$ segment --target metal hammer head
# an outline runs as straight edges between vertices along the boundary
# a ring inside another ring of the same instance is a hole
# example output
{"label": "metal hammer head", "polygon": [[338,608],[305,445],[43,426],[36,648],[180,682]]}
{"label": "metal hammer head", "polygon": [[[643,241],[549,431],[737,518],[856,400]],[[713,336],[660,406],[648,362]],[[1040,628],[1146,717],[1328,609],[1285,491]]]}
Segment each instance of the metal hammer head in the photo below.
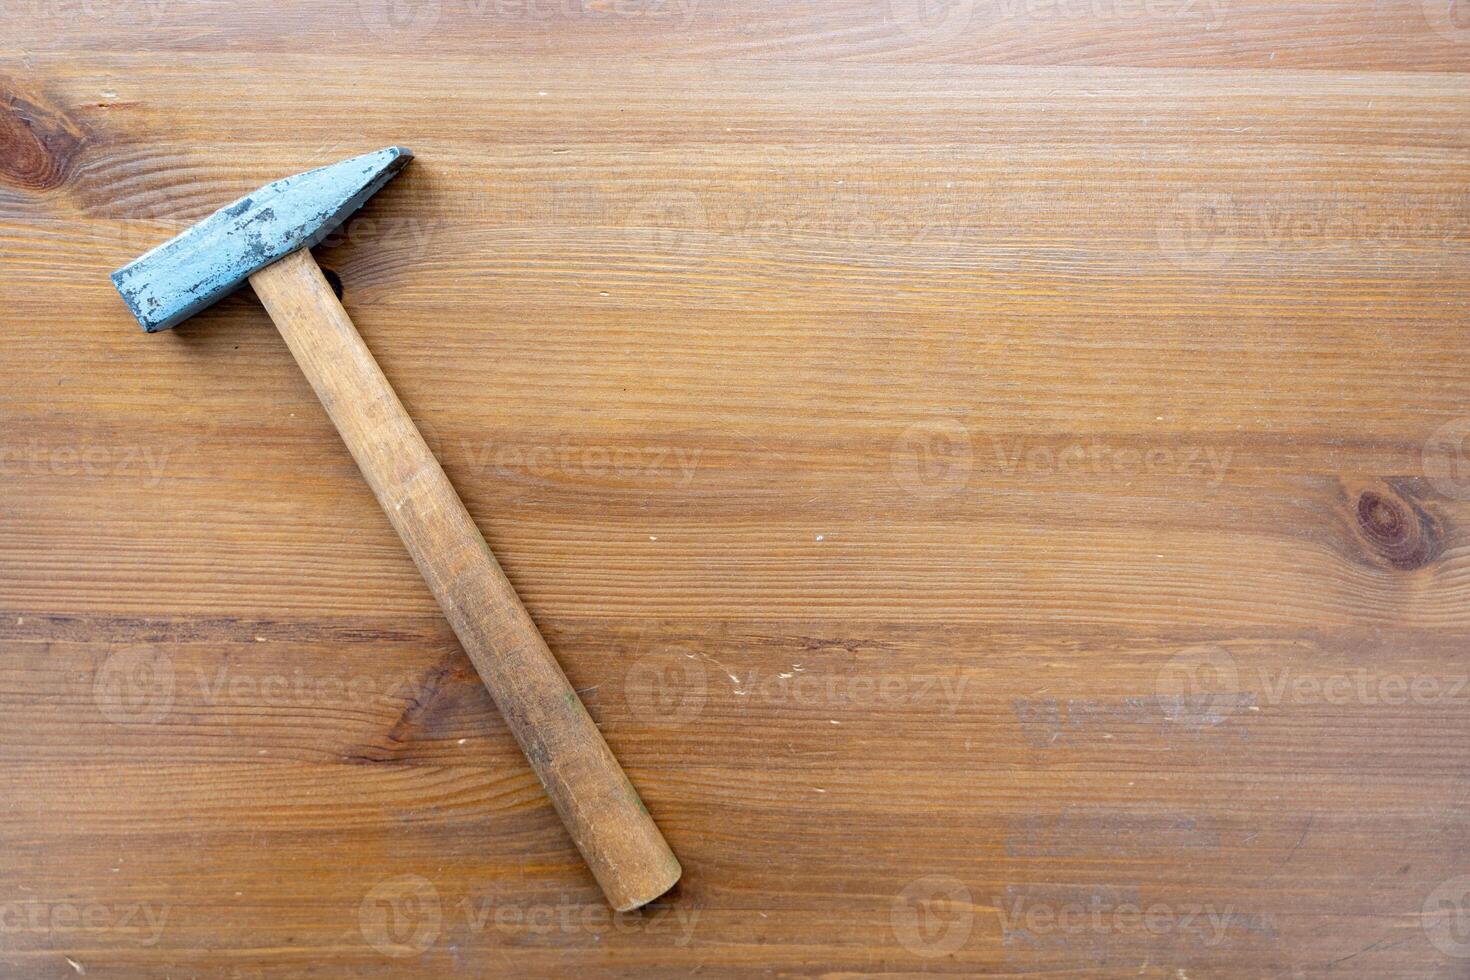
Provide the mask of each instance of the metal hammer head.
{"label": "metal hammer head", "polygon": [[408,149],[394,146],[275,181],[229,205],[112,274],[112,281],[146,332],[167,330],[237,289],[251,274],[299,249],[317,245],[402,169],[413,156]]}

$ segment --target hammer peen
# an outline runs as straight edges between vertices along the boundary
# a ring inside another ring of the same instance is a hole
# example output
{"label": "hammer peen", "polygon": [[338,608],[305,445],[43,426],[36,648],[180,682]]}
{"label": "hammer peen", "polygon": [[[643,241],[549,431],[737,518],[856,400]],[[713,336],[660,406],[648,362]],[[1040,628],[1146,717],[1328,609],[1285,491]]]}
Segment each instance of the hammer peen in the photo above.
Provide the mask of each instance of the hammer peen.
{"label": "hammer peen", "polygon": [[261,300],[401,538],[534,769],[612,907],[622,912],[642,906],[667,891],[681,877],[680,865],[514,591],[472,519],[309,252],[413,158],[407,148],[391,147],[276,181],[231,204],[114,273],[111,279],[146,332],[167,330],[248,282]]}

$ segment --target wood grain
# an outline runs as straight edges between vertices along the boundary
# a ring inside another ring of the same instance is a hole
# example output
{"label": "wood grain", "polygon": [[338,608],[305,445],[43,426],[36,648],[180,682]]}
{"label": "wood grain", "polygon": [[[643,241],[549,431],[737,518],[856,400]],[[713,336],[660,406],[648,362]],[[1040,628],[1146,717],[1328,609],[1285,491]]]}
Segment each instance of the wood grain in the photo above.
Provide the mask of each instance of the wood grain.
{"label": "wood grain", "polygon": [[[0,51],[0,628],[0,973],[25,976],[149,977],[1016,974],[1167,977],[1466,976],[1470,591],[1470,343],[1469,38],[1461,6],[1429,0],[1143,5],[837,3],[505,4],[326,1],[308,6],[21,3],[6,5]],[[266,179],[400,140],[418,159],[318,256],[341,276],[355,321],[686,867],[679,887],[639,916],[610,916],[474,672],[259,305],[246,293],[162,339],[139,336],[105,278],[118,265]]]}

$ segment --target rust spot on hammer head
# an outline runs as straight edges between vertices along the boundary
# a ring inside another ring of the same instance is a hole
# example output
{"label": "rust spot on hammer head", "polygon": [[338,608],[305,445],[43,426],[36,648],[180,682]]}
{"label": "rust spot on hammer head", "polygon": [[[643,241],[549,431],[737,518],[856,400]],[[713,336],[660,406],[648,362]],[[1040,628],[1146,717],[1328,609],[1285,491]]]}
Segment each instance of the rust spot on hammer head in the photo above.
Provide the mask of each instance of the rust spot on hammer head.
{"label": "rust spot on hammer head", "polygon": [[33,191],[49,191],[58,188],[66,182],[86,141],[86,131],[59,108],[46,104],[35,94],[24,95],[0,82],[0,182]]}

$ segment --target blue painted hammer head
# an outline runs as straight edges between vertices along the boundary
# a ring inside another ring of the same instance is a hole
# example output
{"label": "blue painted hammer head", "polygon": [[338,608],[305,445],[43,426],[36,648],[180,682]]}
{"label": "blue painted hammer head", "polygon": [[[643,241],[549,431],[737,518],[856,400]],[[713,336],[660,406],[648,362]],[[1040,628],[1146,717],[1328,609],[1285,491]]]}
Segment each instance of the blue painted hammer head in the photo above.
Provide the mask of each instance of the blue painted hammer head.
{"label": "blue painted hammer head", "polygon": [[169,329],[239,288],[253,273],[299,249],[310,248],[322,241],[407,164],[413,154],[403,147],[390,147],[276,181],[229,205],[112,274],[112,282],[147,333]]}

